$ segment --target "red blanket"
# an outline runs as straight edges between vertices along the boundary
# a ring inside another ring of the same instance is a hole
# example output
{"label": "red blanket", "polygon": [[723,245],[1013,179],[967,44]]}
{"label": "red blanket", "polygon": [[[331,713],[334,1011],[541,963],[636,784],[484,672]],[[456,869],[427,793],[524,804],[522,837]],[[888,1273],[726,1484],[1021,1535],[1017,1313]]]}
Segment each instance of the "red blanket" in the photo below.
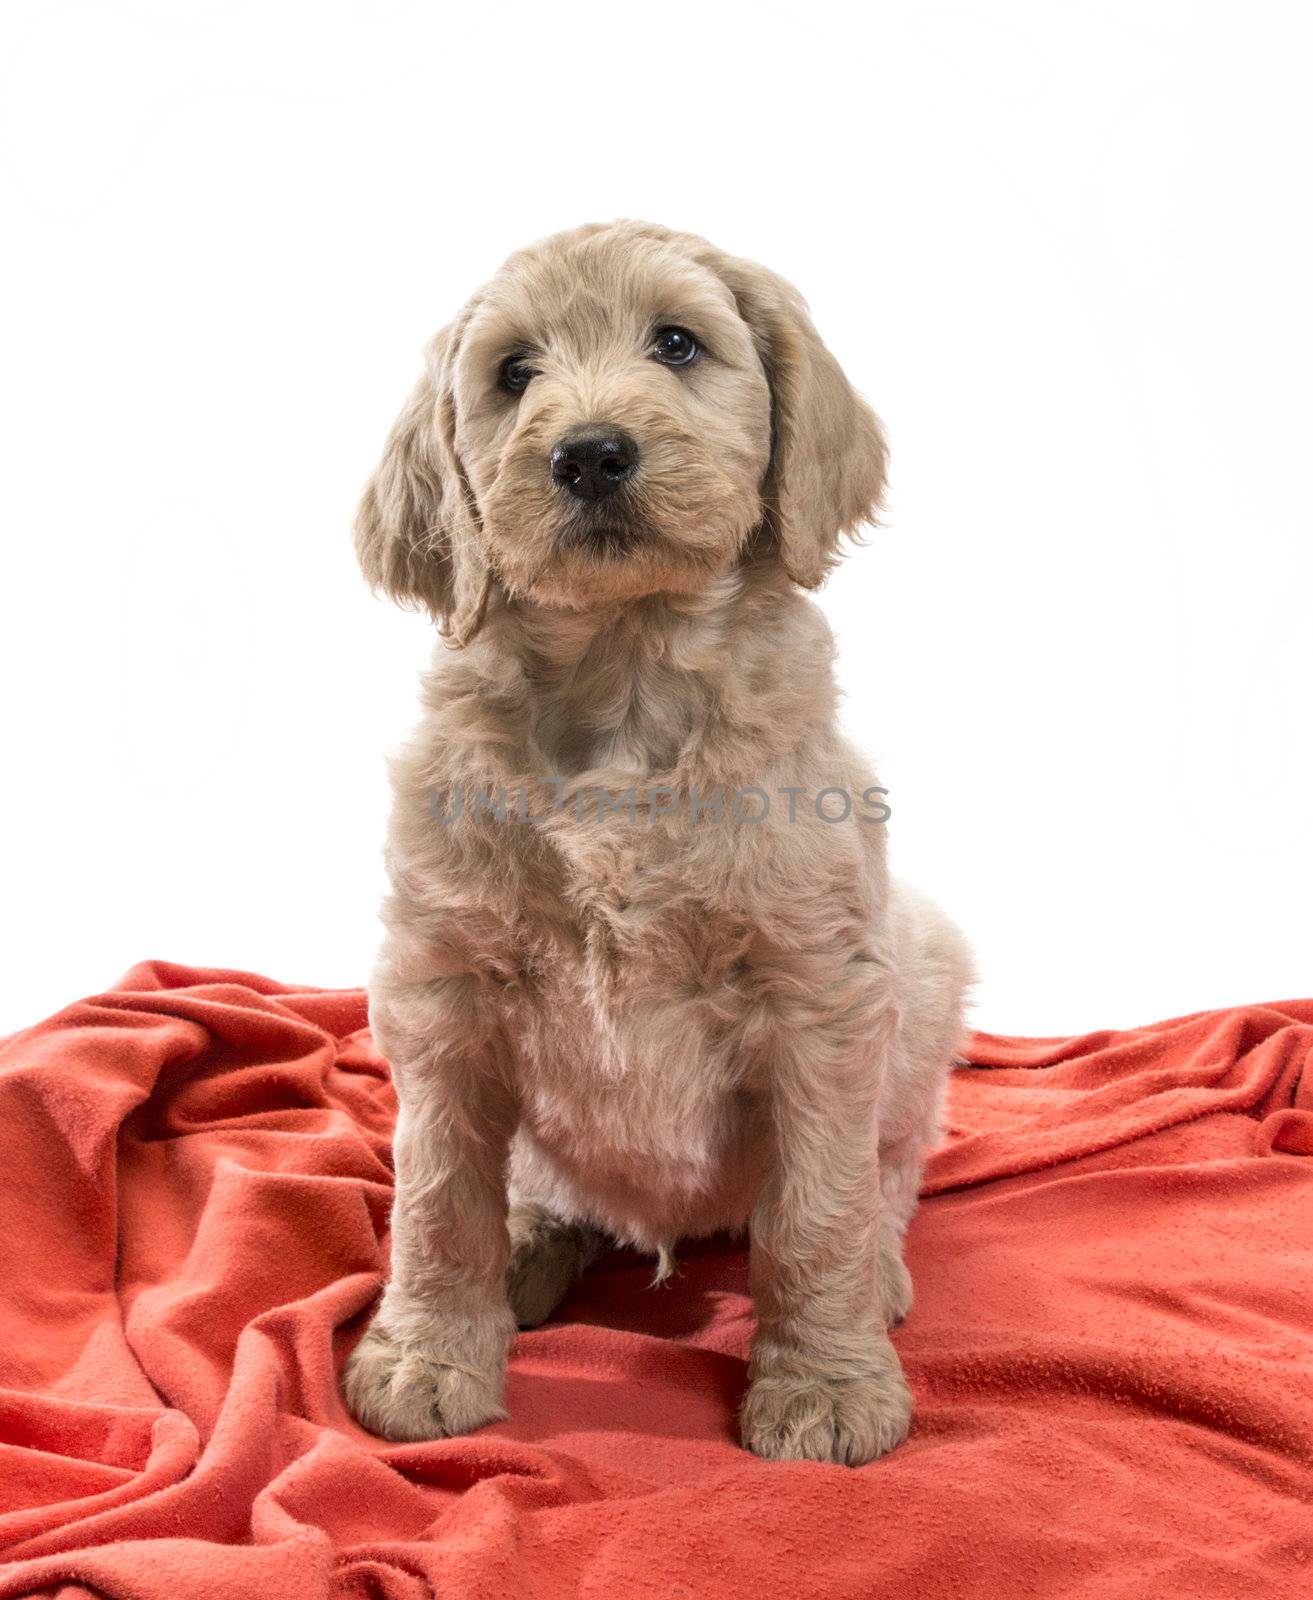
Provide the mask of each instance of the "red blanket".
{"label": "red blanket", "polygon": [[345,1416],[335,1377],[379,1283],[390,1189],[391,1085],[366,1033],[360,993],[293,990],[250,975],[145,964],[115,992],[77,1006],[0,1046],[0,1596],[108,1594],[145,1600],[459,1596],[886,1596],[1308,1597],[1313,1580],[1313,1001],[1201,1014],[1130,1032],[1051,1041],[978,1036],[952,1088],[950,1143],[933,1158],[909,1248],[918,1304],[895,1336],[919,1404],[911,1439],[866,1469],[763,1463],[739,1451],[734,1426],[752,1320],[742,1251],[719,1241],[687,1248],[671,1285],[650,1289],[651,1264],[621,1252],[599,1261],[553,1323],[518,1340],[509,1381],[510,1421],[456,1441],[387,1446]]}

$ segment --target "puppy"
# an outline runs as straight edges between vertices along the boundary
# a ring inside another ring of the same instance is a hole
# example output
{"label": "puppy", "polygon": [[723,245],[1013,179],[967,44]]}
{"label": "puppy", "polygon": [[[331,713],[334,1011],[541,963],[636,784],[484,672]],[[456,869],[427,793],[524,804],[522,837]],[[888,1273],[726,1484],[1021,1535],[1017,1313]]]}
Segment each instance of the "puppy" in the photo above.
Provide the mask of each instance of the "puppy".
{"label": "puppy", "polygon": [[807,597],[835,562],[840,539],[877,511],[887,455],[879,425],[820,340],[797,293],[773,274],[682,233],[625,221],[563,233],[515,255],[435,339],[359,510],[355,542],[367,580],[399,602],[426,608],[445,636],[423,684],[421,724],[394,764],[385,944],[370,988],[370,1024],[392,1067],[398,1101],[391,1275],[373,1322],[346,1365],[345,1398],[361,1424],[393,1440],[436,1439],[502,1418],[506,1357],[516,1329],[543,1321],[605,1241],[655,1253],[666,1270],[678,1239],[747,1227],[757,1323],[740,1420],[742,1443],[762,1456],[864,1464],[906,1437],[913,1403],[887,1331],[912,1305],[902,1246],[959,1034],[970,962],[959,935],[927,901],[889,882],[874,776],[837,728],[830,631]]}

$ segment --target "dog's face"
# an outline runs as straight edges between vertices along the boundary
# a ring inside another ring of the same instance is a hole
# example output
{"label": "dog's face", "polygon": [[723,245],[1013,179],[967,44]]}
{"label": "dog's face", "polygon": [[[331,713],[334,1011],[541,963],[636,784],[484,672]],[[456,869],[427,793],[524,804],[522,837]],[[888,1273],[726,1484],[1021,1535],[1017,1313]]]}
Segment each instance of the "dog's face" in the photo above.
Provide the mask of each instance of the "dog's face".
{"label": "dog's face", "polygon": [[469,479],[489,563],[513,591],[566,606],[698,585],[726,567],[761,519],[760,492],[770,454],[770,391],[760,359],[727,285],[672,242],[610,229],[553,240],[514,257],[471,307],[454,358],[455,446]]}
{"label": "dog's face", "polygon": [[547,605],[582,608],[651,593],[696,591],[745,555],[772,551],[798,583],[818,584],[834,557],[840,535],[875,513],[884,482],[884,443],[877,423],[815,334],[799,296],[772,273],[720,253],[700,239],[643,224],[620,223],[558,235],[514,256],[429,348],[426,371],[394,430],[357,520],[357,545],[367,577],[399,600],[420,601],[462,642],[477,628],[491,585]]}

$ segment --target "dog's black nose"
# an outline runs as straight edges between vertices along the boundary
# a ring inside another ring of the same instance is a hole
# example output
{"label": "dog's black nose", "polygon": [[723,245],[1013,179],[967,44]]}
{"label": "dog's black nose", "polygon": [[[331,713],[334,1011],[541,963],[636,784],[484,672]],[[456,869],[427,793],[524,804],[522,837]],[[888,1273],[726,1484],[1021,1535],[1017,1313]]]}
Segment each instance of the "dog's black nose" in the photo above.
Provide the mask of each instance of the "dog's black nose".
{"label": "dog's black nose", "polygon": [[567,436],[554,447],[550,456],[551,473],[554,480],[582,500],[597,501],[614,493],[635,473],[638,461],[638,449],[633,439],[625,432],[615,429],[591,429]]}

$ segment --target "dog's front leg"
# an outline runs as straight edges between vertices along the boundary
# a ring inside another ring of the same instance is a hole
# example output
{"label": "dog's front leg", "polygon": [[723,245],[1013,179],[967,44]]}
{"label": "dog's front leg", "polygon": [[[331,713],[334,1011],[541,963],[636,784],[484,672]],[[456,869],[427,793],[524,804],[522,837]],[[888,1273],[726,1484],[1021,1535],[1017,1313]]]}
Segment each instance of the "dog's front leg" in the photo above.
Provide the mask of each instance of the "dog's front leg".
{"label": "dog's front leg", "polygon": [[400,1107],[394,1141],[396,1184],[392,1216],[392,1271],[376,1316],[346,1365],[343,1390],[352,1413],[370,1430],[394,1440],[432,1439],[469,1431],[505,1415],[502,1404],[507,1353],[516,1328],[505,1289],[508,1250],[506,1166],[515,1110],[489,1024],[479,1014],[475,979],[448,978],[372,997],[371,1024],[391,1063]]}
{"label": "dog's front leg", "polygon": [[892,1449],[908,1434],[912,1397],[885,1328],[877,1282],[880,1194],[876,1113],[888,1021],[881,1016],[854,1053],[854,1017],[850,1016],[828,1026],[776,1030],[766,1114],[767,1162],[763,1186],[751,1220],[751,1285],[758,1318],[741,1421],[743,1444],[764,1457],[862,1464]]}

